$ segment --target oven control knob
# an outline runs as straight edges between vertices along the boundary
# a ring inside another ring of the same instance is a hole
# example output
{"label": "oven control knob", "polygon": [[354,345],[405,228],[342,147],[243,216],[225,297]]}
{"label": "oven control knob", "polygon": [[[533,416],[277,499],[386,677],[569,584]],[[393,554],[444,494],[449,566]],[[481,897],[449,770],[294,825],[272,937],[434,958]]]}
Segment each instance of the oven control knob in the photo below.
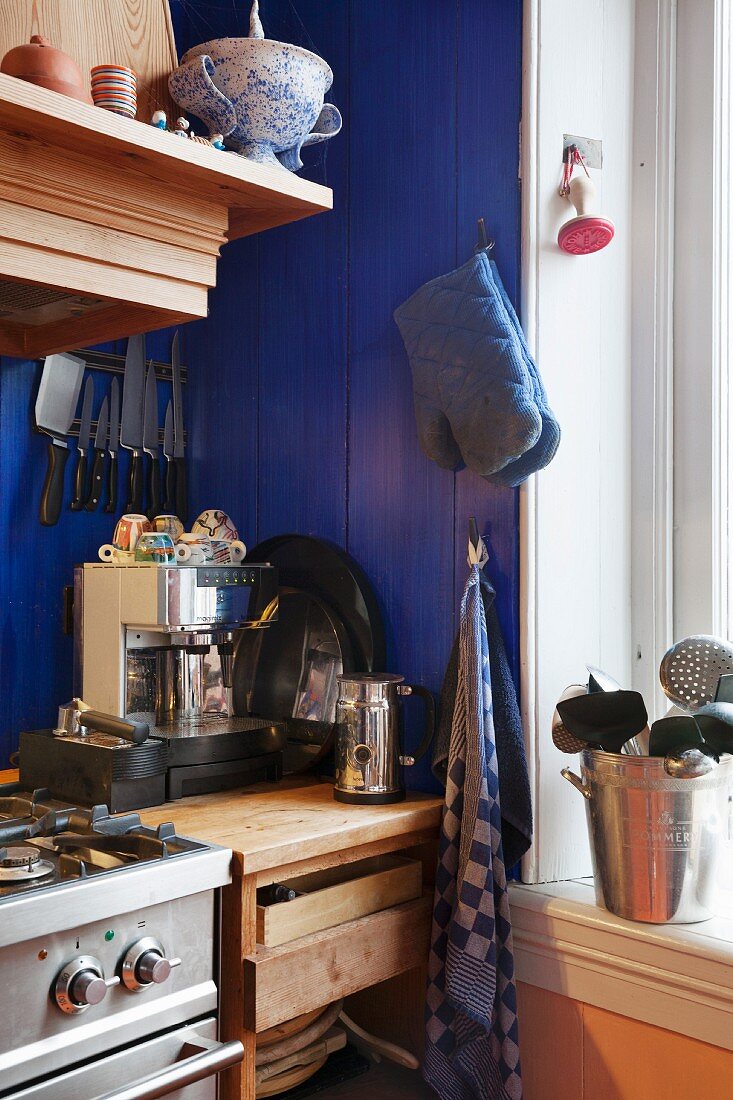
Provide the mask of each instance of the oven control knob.
{"label": "oven control knob", "polygon": [[99,959],[89,956],[81,956],[66,964],[57,977],[54,989],[54,997],[59,1009],[68,1014],[77,1014],[84,1011],[91,1006],[99,1004],[105,997],[108,989],[119,984],[120,980],[118,976],[106,979]]}
{"label": "oven control knob", "polygon": [[150,936],[138,941],[126,952],[122,964],[122,981],[127,988],[134,991],[139,991],[154,984],[161,984],[168,980],[172,969],[180,965],[181,958],[168,958],[161,943]]}

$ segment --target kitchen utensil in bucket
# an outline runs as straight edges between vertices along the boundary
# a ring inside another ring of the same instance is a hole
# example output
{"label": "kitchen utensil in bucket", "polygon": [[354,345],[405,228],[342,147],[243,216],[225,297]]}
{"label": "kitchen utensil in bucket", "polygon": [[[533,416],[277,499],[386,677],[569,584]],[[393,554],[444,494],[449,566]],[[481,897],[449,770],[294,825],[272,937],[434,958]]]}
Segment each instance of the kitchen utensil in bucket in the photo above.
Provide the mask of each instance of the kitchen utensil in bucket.
{"label": "kitchen utensil in bucket", "polygon": [[733,672],[733,647],[728,641],[705,635],[694,635],[681,640],[671,647],[662,659],[659,672],[660,683],[667,698],[684,711],[693,712],[715,700],[720,677]]}
{"label": "kitchen utensil in bucket", "polygon": [[585,797],[597,903],[622,918],[651,923],[689,923],[708,919],[715,914],[718,865],[725,841],[729,840],[731,803],[733,792],[733,756],[725,755],[714,770],[697,778],[674,778],[666,773],[664,758],[622,755],[587,749],[581,755],[581,778],[566,768],[561,773]]}
{"label": "kitchen utensil in bucket", "polygon": [[588,743],[597,744],[608,752],[620,752],[624,744],[647,728],[647,713],[642,696],[637,691],[614,691],[580,695],[557,702],[557,711],[564,726],[573,736]]}
{"label": "kitchen utensil in bucket", "polygon": [[[560,751],[570,754],[577,754],[588,747],[588,742],[573,735],[565,726],[556,708],[553,714],[551,731],[553,743]],[[575,684],[567,687],[560,697],[559,703],[571,698],[575,698],[587,694],[587,686]]]}

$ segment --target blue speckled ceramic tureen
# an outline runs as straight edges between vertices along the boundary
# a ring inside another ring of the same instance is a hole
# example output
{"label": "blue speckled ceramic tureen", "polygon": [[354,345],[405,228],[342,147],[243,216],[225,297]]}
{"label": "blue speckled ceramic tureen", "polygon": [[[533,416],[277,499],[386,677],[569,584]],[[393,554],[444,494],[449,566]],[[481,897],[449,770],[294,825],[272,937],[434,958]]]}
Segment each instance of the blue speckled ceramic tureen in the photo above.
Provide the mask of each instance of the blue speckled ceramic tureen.
{"label": "blue speckled ceramic tureen", "polygon": [[169,77],[169,90],[175,102],[207,123],[211,134],[223,134],[226,145],[253,160],[295,171],[301,168],[300,151],[303,146],[326,140],[338,133],[341,127],[341,115],[336,107],[322,102],[333,81],[332,71],[325,61],[312,52],[291,44],[265,39],[258,13],[258,0],[254,0],[250,20],[250,35],[246,38],[220,38],[198,45],[185,54],[180,65]]}

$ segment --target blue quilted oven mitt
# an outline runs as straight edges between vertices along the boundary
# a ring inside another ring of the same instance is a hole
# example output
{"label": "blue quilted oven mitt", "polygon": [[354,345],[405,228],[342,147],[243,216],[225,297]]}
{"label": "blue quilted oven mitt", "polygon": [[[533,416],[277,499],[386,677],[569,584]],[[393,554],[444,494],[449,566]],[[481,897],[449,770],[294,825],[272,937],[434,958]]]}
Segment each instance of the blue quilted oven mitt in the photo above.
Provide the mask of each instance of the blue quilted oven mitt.
{"label": "blue quilted oven mitt", "polygon": [[532,357],[518,318],[504,287],[495,263],[490,261],[490,270],[520,344],[525,363],[532,379],[535,403],[540,413],[542,421],[542,429],[538,442],[518,460],[507,465],[490,479],[494,483],[515,487],[527,479],[531,474],[547,466],[554,456],[559,446],[561,435],[560,427],[548,403],[545,389],[537,367]]}
{"label": "blue quilted oven mitt", "polygon": [[421,445],[425,453],[441,467],[454,470],[463,464],[496,484],[516,485],[549,461],[557,447],[560,433],[545,401],[544,392],[514,314],[508,312],[503,287],[495,281],[487,254],[480,251],[459,269],[426,283],[394,312],[411,363],[415,409]]}

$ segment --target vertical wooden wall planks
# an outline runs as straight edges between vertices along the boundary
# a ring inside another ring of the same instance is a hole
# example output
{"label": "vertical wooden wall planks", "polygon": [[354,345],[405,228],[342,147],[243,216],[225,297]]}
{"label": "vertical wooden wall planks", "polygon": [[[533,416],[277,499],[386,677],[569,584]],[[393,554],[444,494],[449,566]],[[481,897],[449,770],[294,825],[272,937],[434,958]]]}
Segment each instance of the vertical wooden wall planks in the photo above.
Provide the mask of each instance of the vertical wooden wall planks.
{"label": "vertical wooden wall planks", "polygon": [[[496,241],[493,255],[510,298],[518,309],[520,285],[520,198],[518,138],[521,118],[522,4],[496,0],[462,0],[458,6],[457,46],[459,65],[456,111],[459,122],[457,130],[457,265],[469,257],[477,239],[477,217],[484,216],[489,235]],[[458,602],[466,580],[467,517],[475,515],[486,534],[491,559],[486,568],[497,591],[497,603],[513,667],[519,667],[519,630],[518,493],[494,487],[466,470],[456,477],[455,526],[455,597]]]}
{"label": "vertical wooden wall planks", "polygon": [[[380,594],[388,622],[388,659],[393,671],[438,690],[454,630],[453,562],[454,477],[428,460],[421,452],[415,430],[409,364],[391,312],[423,282],[456,266],[456,8],[439,0],[405,0],[389,5],[364,4],[352,2],[352,51],[351,134],[350,271],[351,401],[349,499],[349,551],[360,561]],[[423,760],[409,774],[411,782],[428,781],[429,761]],[[407,727],[408,745],[415,745],[414,719]]]}
{"label": "vertical wooden wall planks", "polygon": [[[479,215],[497,239],[497,257],[508,292],[517,302],[519,278],[518,132],[521,83],[521,0],[396,0],[387,6],[352,0],[326,4],[314,0],[268,0],[261,13],[269,37],[289,39],[322,54],[335,72],[332,99],[344,114],[343,134],[305,154],[305,175],[334,187],[334,212],[226,246],[207,320],[182,328],[183,361],[191,366],[192,380],[185,395],[190,439],[191,519],[203,506],[222,506],[238,521],[245,542],[292,530],[326,537],[348,549],[366,570],[378,593],[387,624],[391,668],[438,692],[457,622],[457,601],[464,583],[467,518],[473,513],[489,535],[500,614],[515,668],[518,645],[517,493],[493,488],[471,474],[443,472],[421,455],[415,430],[409,365],[391,312],[423,282],[463,262],[471,253]],[[40,529],[36,515],[42,477],[43,440],[28,435],[38,375],[35,365],[8,360],[0,375],[0,541],[15,551],[0,558],[2,719],[0,759],[4,764],[21,728],[51,724],[57,704],[71,692],[71,644],[60,635],[60,598],[74,561],[92,557],[110,534],[109,517],[63,518],[57,530]],[[179,52],[215,36],[247,33],[247,6],[224,5],[221,0],[171,1]],[[412,787],[434,789],[427,759],[409,776]],[[157,358],[168,359],[170,333],[150,338]],[[408,743],[414,746],[419,720],[416,712],[407,728]]]}

